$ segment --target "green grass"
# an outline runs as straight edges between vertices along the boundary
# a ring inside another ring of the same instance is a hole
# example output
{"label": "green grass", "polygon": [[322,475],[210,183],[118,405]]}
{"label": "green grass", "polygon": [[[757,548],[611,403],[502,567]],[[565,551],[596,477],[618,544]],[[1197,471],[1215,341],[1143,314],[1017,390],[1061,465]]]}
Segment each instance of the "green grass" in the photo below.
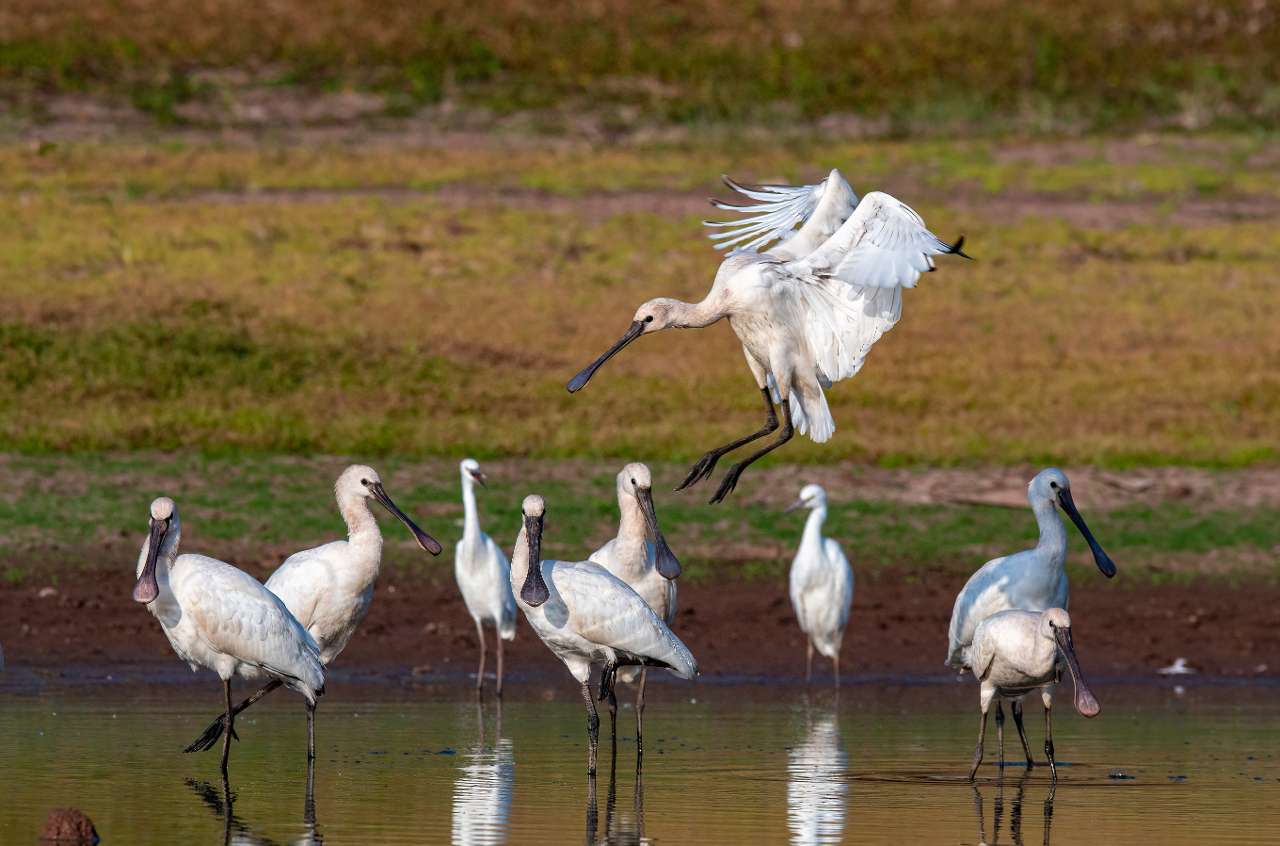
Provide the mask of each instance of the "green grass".
{"label": "green grass", "polygon": [[[347,460],[267,455],[230,459],[189,453],[88,455],[67,457],[9,455],[0,460],[10,485],[0,504],[0,558],[6,581],[46,580],[68,566],[92,571],[130,568],[146,527],[146,508],[154,495],[174,495],[183,517],[183,548],[227,557],[245,566],[272,567],[283,554],[343,536],[343,527],[332,500],[330,485]],[[1165,503],[1085,511],[1090,526],[1130,580],[1145,581],[1204,577],[1274,578],[1273,551],[1280,547],[1280,508],[1261,506],[1232,509]],[[873,578],[879,570],[965,573],[990,558],[1034,545],[1037,530],[1029,510],[973,505],[910,505],[881,501],[832,501],[826,533],[841,540],[860,574]],[[736,508],[711,508],[699,496],[665,493],[682,468],[656,466],[660,520],[691,581],[726,577],[783,578],[805,517],[780,511],[795,493],[765,470],[752,481],[768,500]],[[484,527],[506,548],[512,544],[519,526],[519,502],[526,493],[537,490],[549,501],[545,555],[579,560],[615,532],[614,463],[522,461],[490,465],[491,485],[480,493]],[[388,459],[376,463],[391,496],[445,544],[446,554],[431,560],[418,551],[407,533],[383,514],[388,564],[403,575],[434,579],[450,577],[452,544],[462,532],[456,466],[453,462]],[[1082,574],[1093,567],[1085,546],[1072,531],[1070,568]]]}

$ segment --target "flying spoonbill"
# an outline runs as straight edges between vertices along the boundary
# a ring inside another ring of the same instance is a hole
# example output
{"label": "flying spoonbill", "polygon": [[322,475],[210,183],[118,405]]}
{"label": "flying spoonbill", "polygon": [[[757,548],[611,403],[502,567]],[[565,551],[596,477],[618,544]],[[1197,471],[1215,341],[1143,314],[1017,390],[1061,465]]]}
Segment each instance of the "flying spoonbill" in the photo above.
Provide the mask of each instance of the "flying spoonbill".
{"label": "flying spoonbill", "polygon": [[482,690],[485,665],[486,649],[483,624],[488,623],[495,628],[497,653],[496,694],[501,697],[503,684],[503,640],[514,640],[517,610],[510,582],[510,567],[507,557],[500,548],[480,527],[474,485],[484,486],[487,478],[476,459],[467,458],[460,463],[461,484],[464,507],[464,535],[455,548],[455,576],[468,611],[475,623],[480,646],[480,661],[476,679],[476,691]]}
{"label": "flying spoonbill", "polygon": [[963,237],[949,245],[936,237],[914,210],[887,194],[874,191],[859,200],[844,177],[834,169],[823,181],[813,185],[744,187],[725,177],[728,186],[756,203],[737,206],[713,200],[714,206],[745,215],[742,220],[707,223],[721,231],[711,236],[717,247],[729,250],[706,297],[697,304],[661,297],[641,304],[624,336],[569,381],[566,388],[572,393],[582,389],[605,362],[640,336],[671,328],[704,328],[726,318],[739,339],[766,406],[767,418],[761,430],[709,451],[694,465],[678,491],[710,476],[721,456],[783,428],[777,439],[751,454],[728,470],[711,502],[720,502],[732,492],[746,467],[787,442],[798,432],[819,443],[827,441],[836,429],[823,390],[858,373],[872,345],[901,318],[902,289],[914,287],[921,273],[934,270],[933,255],[962,255]]}
{"label": "flying spoonbill", "polygon": [[[380,566],[383,538],[368,501],[374,499],[406,525],[423,551],[437,556],[442,546],[402,511],[386,493],[377,471],[366,465],[350,465],[338,478],[334,488],[337,504],[348,530],[348,539],[329,543],[290,555],[266,582],[266,588],[279,597],[317,643],[321,660],[326,667],[341,653],[370,607]],[[223,721],[217,720],[184,752],[206,751],[215,744],[223,729]],[[279,686],[281,681],[275,678],[234,708],[236,715]],[[314,758],[314,714],[308,710],[308,757]]]}
{"label": "flying spoonbill", "polygon": [[[1056,468],[1047,468],[1036,475],[1028,485],[1028,499],[1039,526],[1039,541],[1034,548],[989,561],[972,575],[956,598],[949,628],[948,665],[960,671],[967,669],[966,651],[972,642],[976,628],[987,617],[1005,610],[1016,609],[1038,612],[1054,607],[1068,608],[1068,580],[1065,570],[1067,534],[1054,506],[1060,505],[1082,534],[1090,547],[1097,567],[1109,579],[1116,574],[1116,566],[1096,540],[1075,505],[1067,476]],[[1004,715],[1002,705],[997,700],[996,719],[998,737],[1002,746]],[[1014,721],[1021,721],[1020,702],[1014,701]]]}
{"label": "flying spoonbill", "polygon": [[615,671],[622,666],[664,667],[683,679],[692,679],[698,671],[693,655],[632,588],[595,562],[569,562],[540,559],[545,503],[541,496],[529,495],[522,503],[522,524],[511,560],[511,584],[518,603],[532,629],[579,683],[588,714],[588,772],[593,778],[596,772],[599,719],[589,683],[592,664],[604,664],[598,698],[609,703],[616,741],[616,697],[612,689]]}
{"label": "flying spoonbill", "polygon": [[822,536],[822,527],[827,515],[826,492],[820,485],[810,484],[801,489],[798,500],[787,508],[788,512],[803,508],[809,509],[802,539],[790,571],[790,596],[799,624],[807,639],[806,662],[806,682],[810,682],[814,649],[832,661],[835,684],[839,688],[839,653],[853,598],[854,580],[850,565],[838,542]]}
{"label": "flying spoonbill", "polygon": [[1083,717],[1092,718],[1100,712],[1099,704],[1085,683],[1073,645],[1069,614],[1059,606],[1040,612],[1009,610],[992,615],[978,625],[972,641],[965,649],[966,662],[980,683],[981,720],[977,744],[968,779],[973,781],[983,756],[983,746],[988,710],[993,699],[1009,699],[1029,769],[1034,766],[1023,726],[1020,703],[1023,697],[1036,688],[1040,688],[1045,711],[1046,739],[1044,749],[1053,780],[1057,781],[1051,725],[1052,689],[1061,677],[1061,661],[1065,661],[1073,680],[1075,691],[1074,706]]}
{"label": "flying spoonbill", "polygon": [[[676,579],[681,571],[679,562],[670,549],[658,523],[652,496],[652,479],[650,470],[644,463],[632,463],[625,466],[615,477],[620,520],[617,536],[591,554],[588,560],[599,564],[630,586],[668,627],[672,625],[676,612]],[[647,668],[628,667],[618,670],[616,677],[618,681],[632,683],[639,679],[639,689],[636,696],[637,748],[642,749],[644,698]]]}
{"label": "flying spoonbill", "polygon": [[201,667],[215,671],[223,682],[226,711],[221,723],[225,729],[221,765],[225,773],[236,713],[231,702],[231,678],[235,675],[251,679],[267,675],[297,692],[305,698],[309,723],[313,718],[317,698],[324,693],[324,668],[317,643],[289,611],[282,601],[253,577],[222,561],[196,554],[177,555],[181,532],[177,509],[172,499],[161,496],[151,503],[148,535],[140,551],[132,597],[158,619],[177,656],[188,663],[193,671]]}

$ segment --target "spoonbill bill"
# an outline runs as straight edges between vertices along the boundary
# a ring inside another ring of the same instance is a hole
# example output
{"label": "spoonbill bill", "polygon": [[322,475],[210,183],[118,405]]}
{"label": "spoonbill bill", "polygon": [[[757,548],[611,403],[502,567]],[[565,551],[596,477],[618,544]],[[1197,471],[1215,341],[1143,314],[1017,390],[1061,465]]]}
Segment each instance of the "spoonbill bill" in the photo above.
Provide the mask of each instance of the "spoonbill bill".
{"label": "spoonbill bill", "polygon": [[718,231],[711,236],[717,247],[729,250],[706,297],[696,304],[663,297],[643,302],[623,336],[567,383],[569,393],[580,391],[604,363],[637,338],[669,328],[704,328],[726,318],[739,339],[766,406],[767,418],[762,429],[707,452],[691,469],[678,491],[709,477],[721,456],[783,428],[777,439],[749,455],[727,471],[711,503],[720,502],[731,493],[745,468],[787,442],[798,432],[820,443],[828,440],[836,428],[823,390],[858,373],[870,349],[901,317],[902,289],[914,287],[920,275],[935,269],[933,255],[962,255],[963,237],[950,245],[936,238],[913,209],[885,193],[873,192],[859,200],[842,174],[835,169],[817,185],[745,187],[725,177],[728,187],[756,202],[740,206],[713,200],[714,206],[744,215],[741,220],[707,223]]}
{"label": "spoonbill bill", "polygon": [[[1061,663],[1065,662],[1071,674],[1075,690],[1074,704],[1078,712],[1087,719],[1098,715],[1101,707],[1085,683],[1073,645],[1070,617],[1063,608],[1054,607],[1041,612],[1014,610],[1002,611],[987,618],[978,625],[972,641],[965,649],[966,662],[979,682],[981,718],[977,745],[968,778],[973,781],[983,757],[983,745],[989,707],[993,699],[1009,700],[1029,768],[1034,767],[1022,720],[1021,699],[1039,687],[1045,709],[1045,754],[1049,764],[1052,780],[1057,781],[1051,722],[1052,690],[1061,677]],[[1003,747],[999,755],[1003,767]]]}
{"label": "spoonbill bill", "polygon": [[299,693],[305,699],[309,724],[313,719],[317,698],[324,693],[324,667],[317,642],[293,616],[282,600],[250,575],[222,561],[198,554],[177,554],[182,530],[174,500],[161,496],[151,503],[148,537],[143,543],[137,564],[133,600],[145,604],[149,612],[156,617],[176,654],[195,671],[202,667],[216,672],[223,682],[226,710],[221,725],[225,729],[221,765],[225,773],[236,713],[231,700],[231,678],[236,675],[253,680],[265,675]]}
{"label": "spoonbill bill", "polygon": [[486,484],[487,477],[476,460],[467,457],[460,464],[461,485],[464,508],[464,535],[455,547],[455,577],[468,611],[475,623],[480,646],[480,659],[476,679],[476,691],[482,691],[485,666],[486,648],[483,625],[487,623],[495,627],[497,656],[496,677],[496,695],[502,696],[504,663],[503,640],[514,640],[517,610],[511,587],[509,562],[503,551],[480,527],[474,486]]}
{"label": "spoonbill bill", "polygon": [[819,485],[810,484],[802,489],[797,500],[787,508],[788,512],[803,508],[809,510],[800,545],[794,558],[789,577],[791,601],[799,624],[807,639],[806,662],[806,683],[811,679],[813,654],[815,650],[832,661],[835,684],[839,688],[839,656],[844,630],[848,621],[853,596],[854,582],[851,567],[838,542],[822,536],[822,528],[827,515],[826,491]]}
{"label": "spoonbill bill", "polygon": [[[279,597],[317,643],[322,663],[327,666],[341,653],[370,608],[380,566],[383,538],[368,502],[374,499],[406,525],[423,551],[437,556],[442,546],[403,512],[387,494],[377,471],[365,465],[350,465],[338,478],[334,488],[337,504],[348,530],[348,538],[295,553],[286,559],[266,582],[266,588]],[[211,723],[200,737],[183,751],[193,752],[211,749],[224,729],[222,720]],[[236,715],[279,686],[281,680],[273,679],[234,708]],[[314,714],[308,710],[308,757],[314,759]]]}
{"label": "spoonbill bill", "polygon": [[617,668],[633,666],[666,668],[683,679],[692,679],[697,673],[696,661],[688,649],[630,586],[593,561],[571,562],[540,559],[546,504],[539,495],[529,495],[522,502],[522,523],[511,561],[511,584],[518,603],[532,629],[579,683],[588,714],[588,775],[596,774],[599,719],[589,683],[592,664],[603,664],[598,699],[608,702],[614,723],[614,740],[616,745],[616,698],[612,686]]}
{"label": "spoonbill bill", "polygon": [[[677,601],[676,579],[681,571],[679,562],[670,549],[658,523],[652,495],[652,476],[649,468],[643,463],[632,463],[625,466],[615,478],[620,517],[618,534],[590,555],[588,560],[597,563],[626,583],[645,600],[651,610],[670,628],[675,618]],[[628,683],[639,682],[635,705],[637,726],[637,747],[642,748],[644,697],[647,675],[647,668],[626,667],[617,671],[616,680]]]}

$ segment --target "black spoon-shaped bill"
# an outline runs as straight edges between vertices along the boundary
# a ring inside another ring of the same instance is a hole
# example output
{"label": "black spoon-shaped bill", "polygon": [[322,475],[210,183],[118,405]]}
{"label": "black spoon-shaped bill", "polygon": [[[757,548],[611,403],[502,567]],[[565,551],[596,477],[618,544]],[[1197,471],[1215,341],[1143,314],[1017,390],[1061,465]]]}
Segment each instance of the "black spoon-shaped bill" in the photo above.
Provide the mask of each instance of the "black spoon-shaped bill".
{"label": "black spoon-shaped bill", "polygon": [[1071,493],[1068,488],[1063,487],[1058,489],[1058,498],[1064,510],[1088,543],[1094,557],[1096,565],[1102,574],[1108,578],[1114,577],[1117,572],[1116,566],[1112,560],[1102,548],[1088,527],[1073,501]]}
{"label": "black spoon-shaped bill", "polygon": [[585,387],[596,371],[610,359],[638,337],[644,332],[645,325],[644,321],[634,321],[623,336],[599,357],[584,368],[567,383],[567,390],[571,393],[575,393]]}

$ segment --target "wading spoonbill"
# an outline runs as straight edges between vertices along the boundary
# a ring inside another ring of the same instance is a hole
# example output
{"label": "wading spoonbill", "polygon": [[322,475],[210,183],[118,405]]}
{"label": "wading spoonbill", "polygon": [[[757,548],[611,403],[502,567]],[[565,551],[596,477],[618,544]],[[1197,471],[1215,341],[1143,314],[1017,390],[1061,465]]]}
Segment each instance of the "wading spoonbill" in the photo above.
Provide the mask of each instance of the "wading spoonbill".
{"label": "wading spoonbill", "polygon": [[[643,463],[632,463],[625,466],[616,477],[616,487],[620,516],[618,535],[590,555],[588,560],[599,564],[630,586],[669,628],[676,615],[677,593],[675,580],[680,574],[680,564],[670,549],[658,523],[652,496],[652,479],[650,469]],[[628,683],[640,680],[635,704],[637,727],[637,748],[642,750],[644,698],[647,675],[647,668],[626,667],[617,671],[616,680]]]}
{"label": "wading spoonbill", "polygon": [[497,657],[496,676],[496,695],[502,696],[504,663],[503,640],[514,640],[517,611],[510,581],[509,560],[500,548],[480,527],[474,485],[485,485],[486,477],[477,461],[468,457],[459,464],[464,508],[464,535],[455,547],[455,576],[467,609],[475,624],[480,647],[480,657],[475,686],[477,691],[482,690],[485,666],[486,648],[483,625],[488,624],[495,628]]}
{"label": "wading spoonbill", "polygon": [[810,682],[814,649],[832,661],[835,685],[838,689],[840,680],[839,656],[844,630],[848,621],[853,596],[854,580],[850,565],[838,542],[822,536],[822,527],[827,515],[826,492],[820,485],[810,484],[801,489],[798,500],[788,507],[788,512],[803,508],[809,509],[801,542],[791,568],[789,582],[791,600],[799,624],[807,639],[806,662],[806,682]]}
{"label": "wading spoonbill", "polygon": [[269,676],[305,697],[309,726],[312,722],[317,698],[324,692],[324,668],[317,643],[276,595],[247,573],[221,561],[198,554],[178,554],[181,532],[177,509],[171,498],[161,496],[151,503],[148,535],[141,548],[132,597],[156,617],[178,657],[187,662],[193,671],[202,667],[216,672],[223,682],[226,711],[219,724],[225,729],[221,765],[225,774],[236,713],[231,702],[231,678],[236,675],[251,679]]}
{"label": "wading spoonbill", "polygon": [[522,503],[522,523],[511,560],[511,583],[519,605],[533,630],[579,683],[588,714],[588,772],[593,778],[596,772],[599,719],[589,683],[592,664],[603,664],[599,698],[609,703],[616,745],[616,697],[613,691],[613,678],[617,668],[631,666],[666,668],[683,679],[692,679],[698,671],[692,654],[633,589],[598,564],[539,559],[546,506],[541,496],[529,495]]}
{"label": "wading spoonbill", "polygon": [[[383,539],[368,502],[373,498],[406,525],[421,548],[434,556],[441,552],[441,545],[398,508],[385,490],[377,472],[365,465],[353,465],[345,469],[335,484],[335,498],[348,530],[348,538],[296,553],[287,558],[266,582],[266,588],[280,598],[319,646],[321,662],[327,666],[341,653],[370,608],[379,571]],[[223,721],[217,720],[184,751],[193,752],[210,749],[222,733]],[[280,679],[274,679],[233,708],[236,715],[279,686]],[[314,758],[314,715],[308,710],[308,757]]]}
{"label": "wading spoonbill", "polygon": [[704,328],[726,318],[739,339],[766,406],[767,421],[759,431],[709,451],[695,464],[677,491],[709,477],[721,456],[783,428],[777,439],[751,454],[728,470],[711,502],[720,502],[732,492],[745,468],[791,439],[796,431],[819,443],[827,441],[836,429],[823,390],[858,373],[872,345],[901,318],[902,289],[914,287],[921,274],[935,269],[932,256],[962,253],[963,237],[950,246],[931,233],[914,210],[885,193],[873,192],[859,200],[838,170],[815,185],[744,187],[726,178],[727,185],[756,203],[738,206],[712,200],[714,206],[745,215],[743,220],[707,223],[721,231],[712,236],[718,247],[729,249],[709,292],[699,304],[658,297],[639,306],[624,336],[567,383],[570,393],[581,390],[604,363],[637,338],[669,328]]}
{"label": "wading spoonbill", "polygon": [[[1057,781],[1051,722],[1052,690],[1061,677],[1061,662],[1065,662],[1071,674],[1075,690],[1074,705],[1082,717],[1091,718],[1100,713],[1100,706],[1088,688],[1082,675],[1072,641],[1070,617],[1060,606],[1040,612],[1009,610],[987,617],[976,629],[972,643],[966,649],[966,660],[980,684],[980,731],[968,779],[973,781],[983,756],[983,746],[988,710],[993,699],[1011,699],[1011,708],[1029,768],[1034,766],[1023,725],[1021,699],[1039,687],[1045,709],[1045,754],[1049,764],[1052,779]],[[1001,741],[1000,764],[1004,761]]]}

